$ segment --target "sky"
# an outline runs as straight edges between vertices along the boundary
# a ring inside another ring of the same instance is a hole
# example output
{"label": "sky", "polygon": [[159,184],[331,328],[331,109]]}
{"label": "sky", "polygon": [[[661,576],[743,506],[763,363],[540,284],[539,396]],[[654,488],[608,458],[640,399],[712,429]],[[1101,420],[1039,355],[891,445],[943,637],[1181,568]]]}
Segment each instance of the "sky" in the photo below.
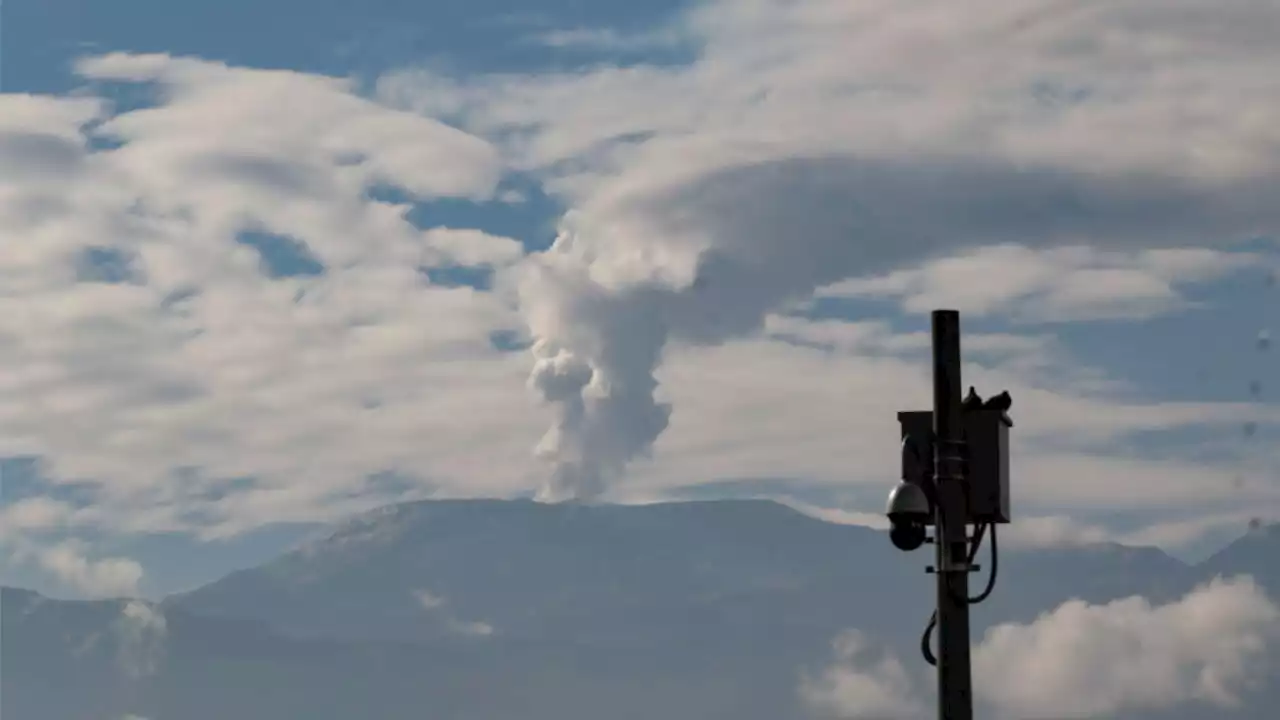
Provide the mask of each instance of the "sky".
{"label": "sky", "polygon": [[1280,325],[1280,116],[1274,3],[1252,0],[1114,0],[1108,3],[986,0],[982,14],[945,2],[722,0],[682,3],[343,0],[213,1],[7,0],[0,12],[0,532],[5,581],[62,596],[165,595],[267,559],[329,522],[386,502],[441,496],[632,502],[694,497],[775,497],[824,519],[875,524],[897,472],[897,410],[928,408],[928,311],[943,306],[962,311],[966,384],[1014,396],[1014,545],[1110,541],[1154,545],[1194,560],[1243,533],[1251,518],[1280,522],[1280,390],[1271,338]]}

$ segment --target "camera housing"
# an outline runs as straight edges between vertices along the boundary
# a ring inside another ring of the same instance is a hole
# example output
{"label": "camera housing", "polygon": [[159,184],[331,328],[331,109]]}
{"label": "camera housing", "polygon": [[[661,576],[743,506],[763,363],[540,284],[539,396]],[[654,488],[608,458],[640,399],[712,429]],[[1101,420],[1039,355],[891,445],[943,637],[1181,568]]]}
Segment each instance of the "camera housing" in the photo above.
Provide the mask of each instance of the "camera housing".
{"label": "camera housing", "polygon": [[898,483],[890,493],[886,506],[886,514],[890,523],[890,539],[894,546],[903,551],[914,551],[924,544],[926,537],[926,527],[932,517],[932,506],[922,486],[904,479]]}

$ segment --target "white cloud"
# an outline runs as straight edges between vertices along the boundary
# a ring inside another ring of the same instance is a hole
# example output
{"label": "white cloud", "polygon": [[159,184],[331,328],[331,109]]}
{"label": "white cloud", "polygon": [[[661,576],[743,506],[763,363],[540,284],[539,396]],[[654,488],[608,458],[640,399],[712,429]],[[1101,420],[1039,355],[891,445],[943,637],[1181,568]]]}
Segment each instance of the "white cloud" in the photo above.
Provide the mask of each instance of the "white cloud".
{"label": "white cloud", "polygon": [[[1165,709],[1196,701],[1219,707],[1234,707],[1267,676],[1275,641],[1280,639],[1280,610],[1249,577],[1213,581],[1166,605],[1154,605],[1137,596],[1098,606],[1072,600],[1026,624],[1004,624],[991,628],[973,651],[974,693],[980,704],[1011,720],[1067,720],[1112,717],[1124,712]],[[848,718],[927,718],[920,696],[933,696],[927,672],[911,677],[893,657],[884,656],[872,661],[861,644],[851,653],[841,653],[817,680],[808,677],[801,687],[802,695],[812,706],[834,716]]]}
{"label": "white cloud", "polygon": [[1122,535],[1118,538],[1123,544],[1153,546],[1175,551],[1180,548],[1186,548],[1212,534],[1220,533],[1229,537],[1238,536],[1241,528],[1248,528],[1252,520],[1264,522],[1280,521],[1280,503],[1254,502],[1230,512],[1212,512],[1186,517],[1167,519]]}
{"label": "white cloud", "polygon": [[1208,281],[1254,266],[1261,260],[1257,254],[1186,248],[1129,252],[1105,252],[1085,246],[1047,250],[1008,245],[988,247],[878,277],[843,281],[819,290],[818,297],[900,297],[906,311],[923,314],[936,307],[953,307],[972,317],[1000,312],[1021,321],[1074,321],[1100,319],[1139,319],[1184,308],[1189,304],[1181,295],[1179,285]]}
{"label": "white cloud", "polygon": [[1115,536],[1104,527],[1092,524],[1079,522],[1063,515],[1033,517],[1018,517],[1017,522],[1000,529],[1001,548],[1020,549],[1084,546],[1111,541]]}
{"label": "white cloud", "polygon": [[[885,448],[896,446],[898,410],[929,408],[928,356],[911,353],[912,344],[879,336],[861,326],[846,331],[822,322],[815,334],[798,321],[788,326],[796,334],[857,338],[852,351],[800,346],[763,338],[728,342],[713,348],[675,347],[660,372],[661,398],[678,401],[668,432],[656,442],[652,459],[636,464],[609,496],[640,497],[717,478],[796,478],[846,488],[859,496],[859,511],[879,512],[890,483],[898,476],[898,456]],[[1258,481],[1235,488],[1230,481],[1243,464],[1264,459],[1238,456],[1218,462],[1142,458],[1124,449],[1133,434],[1192,429],[1234,428],[1246,418],[1275,423],[1275,410],[1261,406],[1211,403],[1167,403],[1125,399],[1124,393],[1084,394],[1058,362],[1035,372],[1021,371],[1022,359],[1016,354],[965,367],[965,378],[986,393],[1007,387],[1014,398],[1014,502],[1020,517],[1049,508],[1143,508],[1158,502],[1171,509],[1213,502],[1235,503],[1238,508],[1276,501],[1280,489],[1260,475]],[[1028,343],[1027,353],[1039,353],[1035,343]]]}
{"label": "white cloud", "polygon": [[[479,493],[506,494],[529,483],[519,472],[536,437],[537,411],[520,400],[528,361],[491,348],[489,333],[519,326],[504,296],[427,284],[418,268],[451,265],[502,267],[520,259],[519,243],[466,228],[418,230],[403,217],[408,208],[370,199],[369,190],[388,184],[416,197],[490,198],[502,168],[492,144],[432,120],[393,110],[354,95],[348,81],[283,71],[260,71],[167,56],[111,55],[81,62],[78,70],[96,82],[144,81],[158,85],[157,105],[112,115],[103,101],[2,95],[0,217],[6,237],[23,238],[0,252],[0,343],[9,359],[0,387],[0,454],[40,456],[51,482],[86,482],[100,493],[74,519],[118,531],[203,528],[213,537],[280,520],[322,520],[388,500],[392,491],[363,488],[365,478],[390,469],[420,483],[468,478]],[[236,242],[242,231],[266,232],[299,240],[326,270],[315,277],[268,277],[255,250]],[[81,255],[104,247],[131,266],[124,283],[78,282]],[[67,508],[27,504],[5,512],[69,523]],[[256,485],[229,485],[248,476]]]}
{"label": "white cloud", "polygon": [[1083,521],[1066,514],[1021,516],[1001,531],[1000,539],[1002,548],[1018,550],[1054,547],[1076,547],[1108,543],[1117,543],[1132,547],[1157,547],[1178,555],[1215,535],[1235,537],[1256,518],[1263,522],[1280,517],[1280,499],[1255,500],[1232,504],[1233,509],[1225,512],[1199,508],[1168,516],[1157,514],[1157,520],[1132,529],[1120,531],[1098,522]]}
{"label": "white cloud", "polygon": [[540,171],[574,209],[565,219],[562,236],[520,286],[523,311],[539,344],[533,384],[559,412],[541,447],[555,467],[546,497],[598,494],[619,478],[628,462],[645,456],[670,423],[670,408],[653,398],[653,372],[671,339],[713,343],[753,332],[769,312],[840,280],[878,275],[983,246],[1098,247],[1111,250],[1184,249],[1140,256],[1136,267],[1081,267],[1071,283],[1016,272],[988,279],[987,304],[1034,292],[1048,316],[1152,313],[1177,305],[1176,280],[1204,276],[1216,255],[1194,248],[1250,238],[1280,229],[1276,188],[1280,186],[1280,91],[1257,68],[1280,51],[1257,31],[1278,19],[1274,4],[1243,0],[1215,3],[1211,13],[1190,2],[1133,0],[1083,7],[1005,0],[985,4],[981,14],[947,2],[726,0],[702,4],[685,19],[700,54],[687,68],[646,66],[458,83],[427,73],[405,73],[384,79],[383,96],[426,111],[451,113],[477,132],[517,138],[505,146],[515,165]]}
{"label": "white cloud", "polygon": [[[1265,523],[1270,518],[1280,518],[1280,499],[1265,502],[1243,502],[1232,505],[1240,509],[1228,512],[1216,512],[1193,507],[1179,513],[1156,513],[1156,520],[1131,529],[1119,530],[1102,522],[1085,520],[1065,514],[1042,514],[1017,512],[1016,521],[999,529],[1000,550],[1015,552],[1053,548],[1080,548],[1117,543],[1129,547],[1156,547],[1189,561],[1201,558],[1206,542],[1235,537],[1255,519]],[[874,503],[875,497],[863,496],[864,503],[851,502],[853,508],[812,503],[784,494],[760,494],[755,497],[781,503],[811,517],[836,524],[853,525],[888,530],[888,520]],[[659,495],[643,499],[650,502],[661,500]],[[640,498],[628,497],[633,502]]]}
{"label": "white cloud", "polygon": [[801,513],[817,519],[836,524],[855,525],[887,530],[889,526],[887,519],[882,513],[872,512],[864,512],[839,508],[825,507],[811,503],[804,502],[788,496],[764,496],[764,499],[769,499],[792,508]]}
{"label": "white cloud", "polygon": [[415,593],[415,596],[421,606],[427,610],[436,610],[442,607],[445,603],[444,599],[425,590],[422,590]]}
{"label": "white cloud", "polygon": [[816,677],[805,677],[799,693],[806,704],[823,715],[860,720],[913,720],[926,717],[927,712],[913,679],[898,660],[887,656],[875,657],[865,637],[857,631],[846,631],[834,641],[835,662]]}
{"label": "white cloud", "polygon": [[6,538],[17,533],[36,532],[58,528],[68,521],[74,513],[74,508],[67,503],[40,496],[23,499],[0,508],[0,544]]}
{"label": "white cloud", "polygon": [[425,242],[431,247],[441,253],[443,259],[449,263],[464,266],[507,266],[521,259],[524,253],[520,243],[512,239],[495,236],[478,230],[465,229],[435,228],[425,232]]}
{"label": "white cloud", "polygon": [[489,623],[478,621],[456,621],[451,626],[455,632],[464,635],[478,637],[487,637],[494,634],[495,628]]}
{"label": "white cloud", "polygon": [[451,632],[461,635],[477,637],[486,637],[495,633],[495,627],[486,622],[460,619],[447,607],[448,601],[443,597],[425,590],[414,591],[414,597],[424,610],[437,616]]}
{"label": "white cloud", "polygon": [[68,541],[34,550],[34,559],[40,568],[53,576],[61,583],[88,597],[97,598],[133,597],[138,595],[139,585],[144,573],[142,566],[133,559],[121,557],[110,557],[95,559],[88,557],[80,543]]}
{"label": "white cloud", "polygon": [[1236,705],[1249,685],[1267,677],[1267,655],[1280,627],[1280,611],[1249,578],[1212,582],[1169,604],[1157,607],[1136,596],[1097,607],[1073,600],[1027,625],[1006,624],[990,629],[973,654],[975,676],[982,678],[981,695],[1009,717],[1024,720],[1106,717],[1122,711],[1164,708],[1195,700],[1225,707]]}
{"label": "white cloud", "polygon": [[[136,182],[163,180],[159,172],[200,174],[202,191],[219,182],[257,191],[267,189],[299,194],[333,192],[332,183],[342,183],[347,191],[380,182],[390,183],[418,197],[465,197],[481,199],[492,197],[502,170],[496,150],[489,143],[439,122],[406,113],[392,112],[356,95],[353,81],[288,71],[251,70],[195,59],[155,55],[112,54],[86,59],[76,66],[81,76],[95,81],[158,82],[168,100],[162,107],[116,115],[97,128],[97,134],[133,142],[113,158],[122,171],[133,171]],[[180,204],[186,189],[168,186],[164,199]],[[312,168],[328,170],[313,178],[304,171]],[[343,166],[347,172],[335,172],[334,164]]]}

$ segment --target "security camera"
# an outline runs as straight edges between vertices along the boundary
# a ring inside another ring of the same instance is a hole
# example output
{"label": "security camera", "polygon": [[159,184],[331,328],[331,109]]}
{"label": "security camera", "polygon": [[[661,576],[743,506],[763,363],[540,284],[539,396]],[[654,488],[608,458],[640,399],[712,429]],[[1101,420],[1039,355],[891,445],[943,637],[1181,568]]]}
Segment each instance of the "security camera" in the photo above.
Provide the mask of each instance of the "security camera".
{"label": "security camera", "polygon": [[904,481],[899,482],[890,493],[886,508],[886,514],[890,522],[890,539],[894,546],[903,551],[912,551],[918,549],[926,540],[926,527],[931,515],[931,506],[925,491],[919,485]]}
{"label": "security camera", "polygon": [[902,479],[890,493],[886,508],[886,514],[890,522],[890,539],[895,546],[904,551],[911,551],[919,548],[926,540],[926,528],[932,517],[932,505],[923,487],[931,472],[926,459],[928,448],[919,442],[917,435],[904,435],[901,446]]}

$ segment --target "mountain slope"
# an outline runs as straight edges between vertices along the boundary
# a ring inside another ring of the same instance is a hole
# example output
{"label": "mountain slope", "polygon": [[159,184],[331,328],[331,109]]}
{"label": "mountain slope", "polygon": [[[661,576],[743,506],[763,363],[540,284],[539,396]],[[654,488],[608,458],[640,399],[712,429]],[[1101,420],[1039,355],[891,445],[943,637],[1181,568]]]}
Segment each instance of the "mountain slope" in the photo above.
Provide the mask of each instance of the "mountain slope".
{"label": "mountain slope", "polygon": [[1280,599],[1280,523],[1251,529],[1243,536],[1207,559],[1197,567],[1202,577],[1229,576],[1245,573],[1253,575],[1262,587],[1273,597]]}
{"label": "mountain slope", "polygon": [[[807,717],[797,694],[801,675],[829,662],[832,639],[845,628],[859,628],[924,676],[917,643],[933,601],[930,551],[901,554],[876,530],[825,523],[768,501],[717,501],[636,506],[578,506],[496,501],[440,501],[393,506],[355,518],[324,537],[261,567],[241,571],[156,606],[131,601],[65,602],[7,588],[0,599],[4,655],[0,714],[7,720],[71,720],[135,715],[154,719],[411,718],[592,720],[596,718],[782,720]],[[1157,600],[1175,597],[1215,574],[1275,575],[1275,534],[1250,535],[1201,566],[1190,568],[1157,550],[1109,545],[1002,553],[997,592],[973,611],[975,640],[995,622],[1026,621],[1074,596],[1096,603],[1138,594]],[[1202,717],[1205,708],[1151,715],[1165,720]],[[1259,719],[1270,715],[1252,706],[1220,717]]]}
{"label": "mountain slope", "polygon": [[[889,600],[884,591],[916,578],[924,586],[923,568],[903,563],[874,530],[822,523],[775,503],[750,501],[659,504],[641,507],[549,505],[530,502],[446,501],[399,505],[357,518],[326,539],[297,550],[268,565],[235,574],[168,602],[193,613],[258,618],[294,634],[369,639],[423,640],[486,626],[509,637],[570,638],[583,642],[609,642],[625,624],[631,640],[650,642],[665,636],[687,637],[705,610],[723,614],[738,605],[747,614],[752,605],[809,596],[819,587],[840,588],[880,605]],[[849,620],[847,602],[826,610],[822,621]]]}
{"label": "mountain slope", "polygon": [[[527,501],[423,501],[388,507],[354,518],[330,535],[261,567],[239,572],[166,602],[191,613],[255,619],[297,636],[374,640],[422,641],[490,630],[508,637],[637,647],[731,634],[768,636],[786,631],[787,640],[814,652],[842,627],[869,626],[885,641],[910,648],[933,603],[931,579],[923,570],[932,562],[929,546],[913,554],[900,553],[878,530],[823,522],[773,502],[738,500],[667,503],[642,506],[549,505]],[[977,630],[991,620],[1025,620],[1074,596],[1098,603],[1142,592],[1170,598],[1189,589],[1197,573],[1159,550],[1100,545],[1091,547],[1002,553],[999,585],[990,602],[976,609]]]}
{"label": "mountain slope", "polygon": [[803,717],[794,695],[797,673],[776,671],[796,658],[745,651],[747,647],[683,648],[661,653],[595,648],[588,652],[570,643],[406,644],[287,638],[246,620],[193,616],[171,607],[164,612],[164,630],[143,638],[125,622],[125,601],[78,603],[44,598],[6,587],[0,600],[5,673],[0,679],[0,715],[8,720],[97,720],[130,716],[198,720],[307,718],[321,720],[438,718],[464,720],[503,717],[556,720],[579,718],[750,718],[786,720]]}

